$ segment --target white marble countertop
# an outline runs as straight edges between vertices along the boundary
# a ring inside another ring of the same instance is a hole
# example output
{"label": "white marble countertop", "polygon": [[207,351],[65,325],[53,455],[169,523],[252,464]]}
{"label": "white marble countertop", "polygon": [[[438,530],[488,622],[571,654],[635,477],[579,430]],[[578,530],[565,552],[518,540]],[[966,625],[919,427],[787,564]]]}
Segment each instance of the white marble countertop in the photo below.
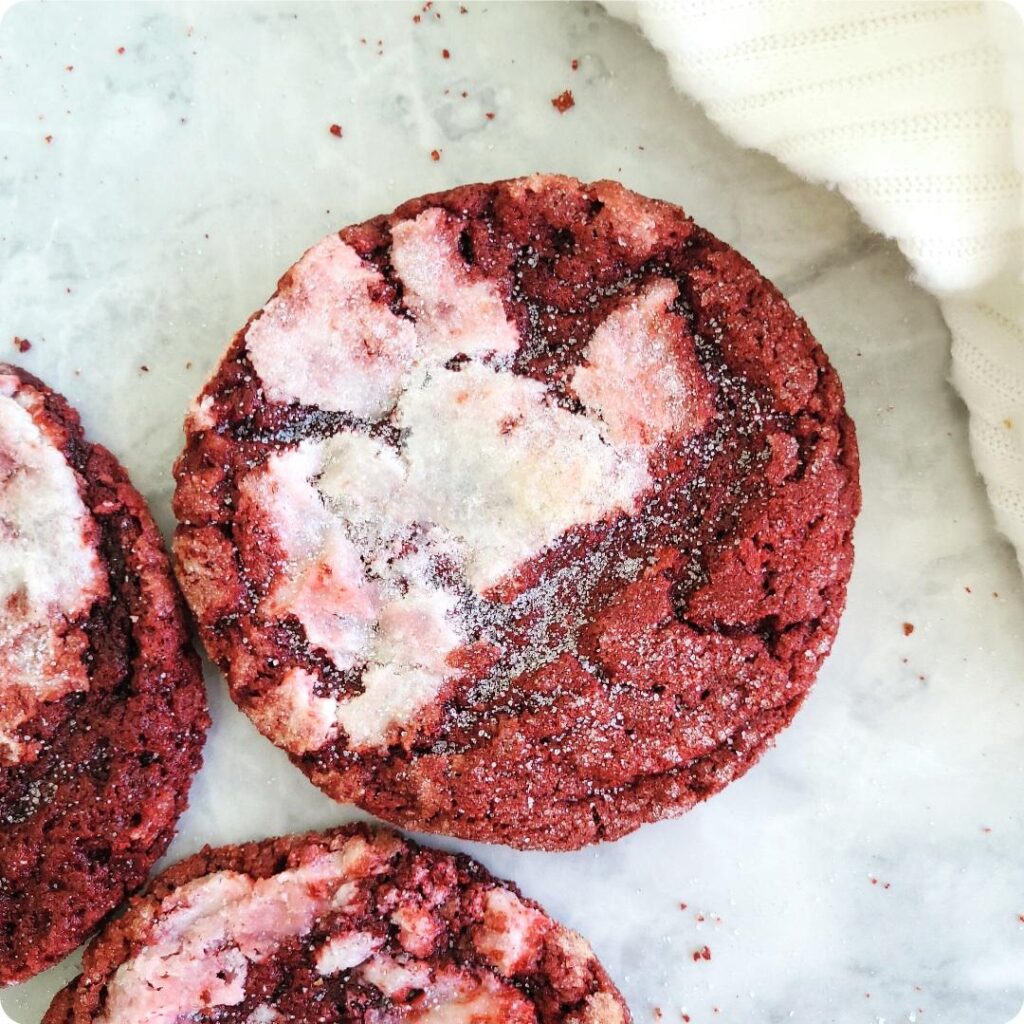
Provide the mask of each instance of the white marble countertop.
{"label": "white marble countertop", "polygon": [[[420,192],[543,169],[619,179],[641,192],[678,202],[772,276],[808,320],[842,374],[862,445],[865,500],[848,611],[833,655],[796,723],[747,778],[683,818],[647,828],[618,843],[567,856],[462,845],[588,937],[627,997],[637,1021],[730,1022],[1004,1024],[1024,1001],[1024,828],[1021,816],[1024,721],[1024,591],[1009,548],[998,537],[968,453],[965,413],[947,384],[948,337],[934,301],[908,280],[907,266],[891,245],[870,234],[840,197],[798,181],[771,160],[736,149],[671,88],[663,61],[629,28],[590,4],[466,4],[439,4],[414,24],[415,5],[21,4],[0,25],[0,352],[43,376],[77,405],[92,436],[118,453],[169,533],[170,464],[180,447],[183,412],[234,331],[271,291],[280,272],[327,231],[385,210]],[[171,860],[201,846],[346,821],[354,814],[322,797],[230,706],[216,672],[208,671],[216,721]],[[4,1009],[20,1024],[35,1022],[74,962],[2,995]],[[577,106],[560,116],[549,101],[568,87]],[[11,344],[15,334],[33,343],[23,356]],[[707,944],[713,959],[694,963],[692,952]]]}

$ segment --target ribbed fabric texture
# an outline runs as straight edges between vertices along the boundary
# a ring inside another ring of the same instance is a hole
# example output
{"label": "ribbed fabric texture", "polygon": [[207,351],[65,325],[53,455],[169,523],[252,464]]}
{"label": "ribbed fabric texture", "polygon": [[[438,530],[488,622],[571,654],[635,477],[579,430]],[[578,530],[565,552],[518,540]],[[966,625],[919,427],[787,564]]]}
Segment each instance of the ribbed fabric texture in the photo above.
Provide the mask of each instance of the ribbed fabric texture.
{"label": "ribbed fabric texture", "polygon": [[919,282],[937,294],[953,337],[952,379],[970,410],[972,453],[984,478],[999,527],[1010,537],[1024,568],[1024,24],[1024,2],[871,2],[867,0],[649,0],[608,5],[611,12],[635,23],[666,56],[675,83],[699,102],[722,130],[742,144],[771,153],[804,178],[837,187],[875,230],[894,238],[915,269]]}

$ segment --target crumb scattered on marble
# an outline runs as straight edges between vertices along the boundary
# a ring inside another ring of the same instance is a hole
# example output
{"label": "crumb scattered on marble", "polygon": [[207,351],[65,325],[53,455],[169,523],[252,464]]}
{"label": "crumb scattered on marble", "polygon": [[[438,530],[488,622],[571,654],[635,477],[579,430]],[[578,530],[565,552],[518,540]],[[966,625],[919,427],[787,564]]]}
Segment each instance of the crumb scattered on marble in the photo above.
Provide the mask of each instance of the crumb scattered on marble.
{"label": "crumb scattered on marble", "polygon": [[336,123],[329,126],[329,132],[334,136],[340,138],[343,136],[343,129],[341,125]]}
{"label": "crumb scattered on marble", "polygon": [[570,63],[570,68],[574,71],[578,70],[579,66],[579,59],[573,58]]}
{"label": "crumb scattered on marble", "polygon": [[904,636],[909,636],[913,634],[915,628],[913,623],[907,622],[903,622],[902,628]]}
{"label": "crumb scattered on marble", "polygon": [[123,46],[118,46],[116,52],[118,55],[122,55],[126,52],[126,48],[122,45]]}
{"label": "crumb scattered on marble", "polygon": [[696,950],[692,953],[692,958],[694,962],[705,961],[711,961],[711,953],[710,948],[706,945],[700,948],[702,949]]}
{"label": "crumb scattered on marble", "polygon": [[432,161],[436,162],[440,160],[441,154],[440,150],[435,149],[431,151],[430,156]]}
{"label": "crumb scattered on marble", "polygon": [[15,335],[12,342],[19,352],[24,353],[28,352],[32,347],[32,343],[27,339]]}
{"label": "crumb scattered on marble", "polygon": [[560,113],[564,113],[575,105],[575,101],[571,90],[566,90],[551,100],[552,106]]}
{"label": "crumb scattered on marble", "polygon": [[450,59],[451,55],[449,50],[445,47],[441,52],[442,58],[446,60]]}

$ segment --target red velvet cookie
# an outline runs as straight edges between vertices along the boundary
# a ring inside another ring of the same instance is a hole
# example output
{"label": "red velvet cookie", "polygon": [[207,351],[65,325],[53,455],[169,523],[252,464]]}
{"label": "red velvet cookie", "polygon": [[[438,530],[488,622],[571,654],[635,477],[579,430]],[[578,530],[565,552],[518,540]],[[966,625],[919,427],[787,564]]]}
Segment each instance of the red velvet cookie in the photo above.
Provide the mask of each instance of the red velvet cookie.
{"label": "red velvet cookie", "polygon": [[51,965],[75,948],[126,896],[140,886],[169,843],[186,800],[208,722],[200,664],[190,644],[182,606],[161,537],[140,495],[110,452],[85,440],[77,415],[62,398],[26,372],[0,364],[0,985],[24,979]]}
{"label": "red velvet cookie", "polygon": [[852,562],[852,528],[859,504],[857,449],[838,378],[802,320],[748,262],[669,204],[643,198],[614,183],[540,176],[429,195],[321,241],[284,275],[272,300],[240,331],[186,421],[187,448],[176,465],[176,565],[208,650],[226,672],[235,701],[323,789],[402,826],[523,847],[565,849],[620,836],[645,822],[682,812],[744,772],[796,712],[835,636]]}
{"label": "red velvet cookie", "polygon": [[510,884],[498,881],[471,859],[420,847],[390,832],[355,827],[203,851],[160,875],[87,949],[82,974],[57,996],[42,1024],[173,1024],[182,1020],[240,1024],[335,1024],[626,1024],[631,1019],[622,999],[584,939],[555,922]]}

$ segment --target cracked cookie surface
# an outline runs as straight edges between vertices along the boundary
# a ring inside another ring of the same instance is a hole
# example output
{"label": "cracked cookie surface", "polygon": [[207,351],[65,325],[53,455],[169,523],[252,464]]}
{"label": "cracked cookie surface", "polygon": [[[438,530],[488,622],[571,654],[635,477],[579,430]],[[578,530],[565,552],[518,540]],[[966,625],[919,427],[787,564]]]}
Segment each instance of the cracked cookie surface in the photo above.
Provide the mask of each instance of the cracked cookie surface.
{"label": "cracked cookie surface", "polygon": [[566,849],[620,836],[647,821],[682,812],[743,773],[796,712],[835,636],[852,562],[852,530],[859,503],[857,447],[838,378],[802,320],[749,263],[673,206],[636,195],[615,183],[537,176],[422,197],[316,244],[281,280],[274,296],[238,334],[186,421],[186,447],[176,466],[176,565],[208,651],[226,672],[235,702],[325,791],[406,827],[529,848]]}

